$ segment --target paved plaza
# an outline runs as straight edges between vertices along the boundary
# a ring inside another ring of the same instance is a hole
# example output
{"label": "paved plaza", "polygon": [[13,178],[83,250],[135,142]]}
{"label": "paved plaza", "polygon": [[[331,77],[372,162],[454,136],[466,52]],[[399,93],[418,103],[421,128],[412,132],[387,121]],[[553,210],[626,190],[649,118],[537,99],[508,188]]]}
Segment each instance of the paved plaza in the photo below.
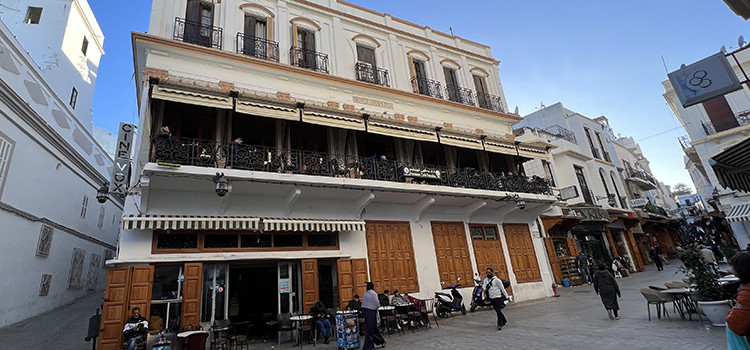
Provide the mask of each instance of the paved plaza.
{"label": "paved plaza", "polygon": [[[703,325],[695,317],[693,321],[679,319],[679,315],[672,315],[672,320],[654,318],[648,322],[645,300],[637,290],[650,285],[662,285],[666,281],[678,280],[685,276],[675,273],[679,264],[676,260],[666,266],[664,271],[659,272],[652,266],[647,266],[647,271],[635,274],[630,278],[617,279],[623,295],[620,300],[621,320],[610,321],[592,286],[582,286],[560,289],[561,297],[511,304],[504,310],[510,323],[500,331],[495,330],[495,313],[489,309],[439,320],[439,327],[400,336],[396,334],[387,337],[387,349],[493,349],[510,347],[519,349],[727,349],[723,327],[711,327],[704,318]],[[101,299],[100,295],[91,295],[76,302],[38,317],[0,329],[3,349],[40,349],[81,350],[91,349],[91,343],[83,342],[89,317],[93,313]],[[278,347],[274,341],[254,340],[250,349],[292,349],[291,343],[283,343]],[[319,344],[314,348],[320,350],[337,349],[333,343],[328,345]],[[312,344],[303,346],[312,350]]]}

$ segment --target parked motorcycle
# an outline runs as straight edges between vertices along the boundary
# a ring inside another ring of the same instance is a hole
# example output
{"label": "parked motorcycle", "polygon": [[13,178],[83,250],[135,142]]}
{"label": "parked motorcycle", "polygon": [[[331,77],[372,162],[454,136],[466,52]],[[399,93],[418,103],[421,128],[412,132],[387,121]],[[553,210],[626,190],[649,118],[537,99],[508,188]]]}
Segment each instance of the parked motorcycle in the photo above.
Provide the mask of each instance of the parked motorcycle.
{"label": "parked motorcycle", "polygon": [[479,279],[479,274],[475,274],[475,278],[474,281],[476,285],[472,293],[472,299],[470,303],[470,311],[473,312],[475,311],[477,307],[487,307],[492,308],[492,301],[483,297],[483,281]]}
{"label": "parked motorcycle", "polygon": [[[435,292],[436,308],[437,317],[443,318],[455,311],[460,311],[462,315],[466,315],[466,309],[463,303],[463,296],[457,291],[457,287],[459,287],[460,278],[458,278],[456,284],[446,287],[451,290],[450,294],[444,292],[438,291]],[[440,283],[444,285],[445,281]]]}

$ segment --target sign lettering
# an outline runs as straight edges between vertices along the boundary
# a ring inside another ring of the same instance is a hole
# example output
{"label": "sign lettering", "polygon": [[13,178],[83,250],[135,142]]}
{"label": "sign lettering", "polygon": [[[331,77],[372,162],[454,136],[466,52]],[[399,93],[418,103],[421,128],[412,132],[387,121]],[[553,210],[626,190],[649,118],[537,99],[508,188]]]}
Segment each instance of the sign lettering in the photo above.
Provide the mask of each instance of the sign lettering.
{"label": "sign lettering", "polygon": [[136,126],[132,124],[124,123],[120,123],[118,130],[117,148],[115,152],[115,161],[112,169],[112,173],[109,188],[110,193],[119,195],[124,197],[126,195],[130,174],[130,156],[132,148]]}

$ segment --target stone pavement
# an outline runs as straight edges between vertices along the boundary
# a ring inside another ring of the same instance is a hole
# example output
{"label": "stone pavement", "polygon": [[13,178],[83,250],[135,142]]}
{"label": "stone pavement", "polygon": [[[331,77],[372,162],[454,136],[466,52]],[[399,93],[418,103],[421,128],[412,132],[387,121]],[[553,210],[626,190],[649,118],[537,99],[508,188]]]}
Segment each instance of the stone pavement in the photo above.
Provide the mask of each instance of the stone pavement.
{"label": "stone pavement", "polygon": [[[443,349],[493,349],[510,347],[520,349],[726,349],[724,327],[711,327],[704,318],[703,325],[694,317],[693,321],[681,320],[678,314],[672,315],[672,307],[667,307],[673,320],[653,318],[648,322],[645,300],[637,290],[652,285],[662,286],[663,282],[681,279],[684,275],[675,273],[680,264],[673,260],[671,265],[665,265],[665,271],[658,272],[653,265],[647,266],[647,271],[635,274],[630,278],[617,279],[623,295],[619,301],[621,320],[609,320],[599,298],[591,285],[560,289],[561,297],[527,302],[511,303],[504,311],[510,323],[500,331],[495,330],[495,313],[489,309],[439,320],[440,327],[433,326],[431,330],[388,336],[386,349],[396,350]],[[89,318],[101,301],[101,294],[96,294],[81,299],[77,302],[20,323],[0,328],[0,349],[39,349],[82,350],[91,349],[91,343],[83,342]],[[293,349],[290,342],[277,346],[275,341],[256,341],[251,344],[251,349]],[[316,350],[333,350],[337,347],[333,343],[329,345],[317,344]],[[652,317],[656,313],[652,306]]]}

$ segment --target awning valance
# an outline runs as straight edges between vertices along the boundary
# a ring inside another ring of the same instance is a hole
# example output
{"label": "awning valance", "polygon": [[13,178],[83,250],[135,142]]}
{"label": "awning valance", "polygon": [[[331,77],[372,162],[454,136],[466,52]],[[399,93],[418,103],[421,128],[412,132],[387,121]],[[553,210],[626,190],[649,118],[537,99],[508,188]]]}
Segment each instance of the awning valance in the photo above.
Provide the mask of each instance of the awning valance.
{"label": "awning valance", "polygon": [[490,152],[511,155],[517,155],[517,151],[515,145],[510,142],[497,141],[489,139],[485,139],[484,142],[485,150]]}
{"label": "awning valance", "polygon": [[370,120],[367,124],[367,132],[389,136],[405,138],[423,141],[438,142],[436,131],[410,127],[405,125],[374,120]]}
{"label": "awning valance", "polygon": [[334,113],[322,112],[304,109],[303,112],[302,121],[308,123],[339,128],[361,131],[365,131],[364,118],[357,116],[350,116]]}
{"label": "awning valance", "polygon": [[750,221],[750,204],[742,204],[733,207],[726,217],[726,221],[733,222]]}
{"label": "awning valance", "polygon": [[237,99],[235,109],[236,112],[244,114],[280,119],[284,120],[299,121],[299,110],[295,107],[289,106],[285,106],[269,103]]}
{"label": "awning valance", "polygon": [[350,231],[365,231],[365,222],[356,220],[343,220],[321,219],[299,219],[277,218],[263,218],[262,223],[264,231]]}
{"label": "awning valance", "polygon": [[151,98],[194,105],[225,109],[233,109],[233,103],[232,98],[227,95],[215,94],[210,92],[196,91],[182,87],[178,87],[174,86],[157,84],[152,86]]}
{"label": "awning valance", "polygon": [[740,191],[750,192],[750,137],[739,143],[730,147],[713,157],[709,162],[718,178],[720,184],[727,188]]}
{"label": "awning valance", "polygon": [[256,217],[234,216],[203,216],[181,215],[128,215],[123,218],[123,229],[129,230],[134,229],[161,229],[184,230],[258,230],[260,219]]}
{"label": "awning valance", "polygon": [[440,143],[442,144],[465,148],[475,149],[480,150],[484,150],[481,139],[477,137],[473,137],[466,135],[460,135],[448,133],[440,133]]}

